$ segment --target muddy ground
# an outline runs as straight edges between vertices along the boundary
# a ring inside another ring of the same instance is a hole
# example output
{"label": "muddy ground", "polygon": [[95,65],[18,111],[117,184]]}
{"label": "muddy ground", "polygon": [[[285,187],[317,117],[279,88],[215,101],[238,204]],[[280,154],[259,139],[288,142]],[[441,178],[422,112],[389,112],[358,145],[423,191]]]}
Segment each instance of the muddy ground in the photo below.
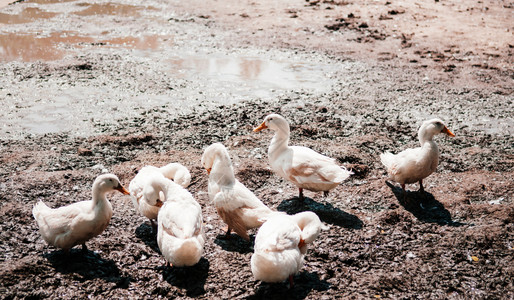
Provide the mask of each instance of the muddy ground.
{"label": "muddy ground", "polygon": [[[2,39],[25,32],[52,36],[52,32],[77,30],[82,38],[50,46],[52,56],[37,60],[21,54],[2,63],[0,95],[7,104],[0,115],[4,121],[0,143],[0,248],[0,294],[2,298],[225,298],[288,298],[303,299],[362,298],[427,299],[442,298],[509,299],[513,298],[514,160],[512,3],[491,1],[419,1],[413,4],[408,1],[261,1],[257,2],[223,1],[149,1],[144,9],[137,3],[37,1],[15,3],[2,9]],[[92,180],[104,170],[117,174],[126,187],[142,165],[161,165],[175,161],[188,166],[193,178],[189,189],[202,207],[207,230],[206,253],[198,265],[188,268],[166,268],[148,221],[136,214],[128,197],[116,193],[108,196],[115,210],[109,228],[89,242],[87,255],[75,248],[69,257],[43,242],[31,213],[32,205],[39,199],[54,207],[89,198]],[[268,284],[253,280],[249,264],[254,245],[234,235],[231,240],[220,239],[224,225],[207,197],[207,175],[200,165],[201,150],[213,142],[223,142],[231,152],[237,177],[271,208],[292,213],[307,210],[316,212],[326,227],[310,248],[304,266],[290,291],[287,283]],[[286,57],[337,66],[327,91],[318,92],[300,88],[276,92],[269,97],[237,97],[215,94],[218,86],[163,71],[162,57],[186,49],[192,53],[213,51],[233,55],[264,55],[274,59]],[[308,146],[335,159],[357,173],[334,190],[328,199],[308,191],[304,203],[297,200],[297,189],[270,172],[266,151],[272,132],[253,133],[251,129],[261,123],[266,114],[280,113],[291,121],[291,144]],[[377,155],[388,149],[394,152],[417,145],[416,130],[423,120],[436,116],[442,118],[457,137],[436,137],[441,153],[438,171],[425,180],[425,194],[417,192],[418,185],[410,185],[406,203],[397,184],[388,183]],[[18,126],[31,110],[41,109],[40,97],[52,104],[52,97],[78,86],[82,88],[67,95],[76,114],[53,133],[36,133],[38,124]],[[113,40],[137,33],[173,36],[172,44],[160,43],[158,47],[107,47]],[[90,113],[72,100],[83,92],[105,100]],[[17,21],[24,12],[32,16],[28,22]],[[161,104],[153,99],[173,99]]]}

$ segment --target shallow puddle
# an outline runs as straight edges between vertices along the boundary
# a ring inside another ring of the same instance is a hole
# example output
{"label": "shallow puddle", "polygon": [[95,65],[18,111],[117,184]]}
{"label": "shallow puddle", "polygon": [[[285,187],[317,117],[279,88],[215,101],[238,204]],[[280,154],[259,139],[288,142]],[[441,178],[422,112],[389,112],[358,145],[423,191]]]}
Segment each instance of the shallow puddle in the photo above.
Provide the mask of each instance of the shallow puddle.
{"label": "shallow puddle", "polygon": [[136,17],[140,15],[140,11],[144,9],[151,10],[155,10],[155,8],[151,7],[136,6],[130,5],[121,4],[113,3],[96,3],[92,4],[86,3],[80,3],[77,5],[87,7],[82,10],[74,13],[77,15],[82,16],[105,15],[112,15],[128,17]]}
{"label": "shallow puddle", "polygon": [[223,89],[223,83],[226,83],[226,88],[231,90],[230,94],[245,96],[267,97],[278,91],[305,89],[320,92],[329,90],[332,83],[329,78],[330,72],[336,71],[334,67],[328,65],[298,62],[269,60],[262,57],[220,56],[198,56],[194,57],[179,57],[171,60],[172,70],[179,77],[190,79],[204,78],[214,83],[218,83],[217,88]]}
{"label": "shallow puddle", "polygon": [[[125,117],[127,112],[118,108],[120,98],[127,107],[153,107],[169,105],[194,105],[203,102],[237,102],[249,99],[273,97],[283,92],[304,90],[317,93],[329,91],[334,80],[330,76],[335,70],[336,66],[301,60],[278,53],[270,60],[268,54],[250,54],[246,51],[241,54],[228,54],[224,53],[191,55],[188,48],[171,49],[174,42],[173,37],[168,35],[152,35],[112,37],[117,28],[106,28],[103,33],[79,32],[62,30],[43,35],[32,31],[0,34],[0,61],[6,62],[13,61],[57,61],[69,55],[80,55],[84,52],[92,52],[108,47],[119,49],[133,49],[137,51],[124,51],[112,52],[128,55],[125,59],[131,59],[129,55],[150,60],[155,59],[155,70],[167,69],[173,79],[185,79],[185,84],[170,93],[178,100],[170,104],[170,94],[141,95],[135,96],[124,90],[116,91],[121,94],[116,97],[109,97],[110,90],[100,90],[87,84],[68,87],[62,90],[50,83],[39,86],[32,86],[12,97],[5,94],[8,101],[17,101],[22,98],[23,106],[10,108],[6,114],[14,116],[4,123],[4,132],[26,131],[32,133],[45,133],[84,129],[91,119],[104,120],[106,117],[101,108],[106,107],[113,119]],[[71,4],[75,12],[70,12],[90,20],[92,16],[116,16],[134,18],[144,18],[144,10],[156,10],[152,7],[113,3],[88,3],[79,1]],[[33,3],[41,4],[41,8],[27,7],[17,15],[0,14],[0,23],[11,24],[28,22],[44,18],[51,18],[57,14],[44,11],[44,5],[57,5],[58,0],[28,0]],[[97,99],[104,99],[105,103],[94,104]],[[41,96],[39,100],[33,99],[34,92]]]}
{"label": "shallow puddle", "polygon": [[29,3],[46,4],[52,4],[66,2],[70,2],[75,1],[77,0],[29,0],[24,2]]}
{"label": "shallow puddle", "polygon": [[27,62],[41,60],[56,60],[62,58],[67,52],[58,48],[58,43],[63,43],[76,44],[82,42],[91,42],[90,38],[78,36],[67,32],[56,32],[46,37],[40,37],[34,34],[22,34],[10,33],[0,35],[0,57],[2,61],[10,61],[19,60]]}
{"label": "shallow puddle", "polygon": [[58,13],[44,11],[36,7],[27,7],[19,14],[14,14],[0,13],[0,23],[5,24],[20,24],[32,22],[38,19],[48,19],[53,17],[57,15]]}
{"label": "shallow puddle", "polygon": [[142,50],[154,50],[159,48],[164,45],[172,45],[172,38],[168,36],[152,35],[153,36],[131,37],[122,37],[104,40],[99,41],[100,45],[115,46],[119,46],[127,48]]}
{"label": "shallow puddle", "polygon": [[69,47],[63,47],[62,44],[71,45],[77,48],[83,47],[82,43],[86,43],[92,47],[119,47],[142,50],[151,50],[156,49],[165,44],[171,44],[172,39],[168,36],[161,36],[157,35],[137,37],[123,37],[108,39],[98,39],[86,36],[82,36],[75,32],[66,31],[62,32],[55,32],[48,36],[40,36],[36,34],[20,34],[14,33],[0,34],[0,61],[16,61],[16,60],[28,62],[37,61],[47,61],[58,60],[74,50]]}

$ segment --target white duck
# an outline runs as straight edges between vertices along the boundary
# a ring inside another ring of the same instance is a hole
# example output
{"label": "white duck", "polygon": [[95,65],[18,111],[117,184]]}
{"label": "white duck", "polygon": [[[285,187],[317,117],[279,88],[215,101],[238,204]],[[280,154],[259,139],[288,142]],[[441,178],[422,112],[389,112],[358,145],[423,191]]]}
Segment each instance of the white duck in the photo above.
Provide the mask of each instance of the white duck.
{"label": "white duck", "polygon": [[419,129],[418,133],[418,137],[421,147],[407,149],[395,155],[389,152],[386,152],[380,155],[381,162],[385,166],[391,180],[400,183],[405,195],[405,184],[419,182],[420,186],[420,191],[423,192],[422,180],[427,177],[436,170],[438,164],[439,152],[437,145],[433,140],[434,136],[441,133],[447,134],[449,136],[455,136],[444,124],[440,119],[435,118],[424,122]]}
{"label": "white duck", "polygon": [[206,148],[202,157],[202,164],[209,174],[208,187],[209,198],[214,204],[219,215],[228,226],[226,237],[230,235],[231,229],[244,239],[249,240],[247,229],[260,227],[267,217],[274,212],[265,205],[247,188],[235,178],[232,163],[226,148],[221,143],[215,143]]}
{"label": "white duck", "polygon": [[292,215],[272,215],[261,227],[256,236],[254,249],[254,253],[251,258],[251,269],[255,279],[267,282],[279,282],[289,278],[290,288],[293,284],[292,277],[302,268],[304,257],[307,251],[307,245],[313,242],[317,237],[321,229],[321,221],[315,213],[307,211]]}
{"label": "white duck", "polygon": [[112,174],[105,174],[97,177],[93,184],[92,193],[92,200],[79,202],[55,209],[50,208],[40,200],[33,208],[32,213],[37,222],[41,234],[44,240],[49,244],[62,249],[67,253],[73,246],[82,244],[83,251],[87,251],[86,241],[102,233],[109,223],[112,216],[112,206],[106,198],[105,194],[110,191],[116,190],[128,195],[129,193],[120,183],[118,177]]}
{"label": "white duck", "polygon": [[270,114],[265,118],[263,123],[252,131],[257,132],[267,128],[276,132],[271,142],[268,151],[269,162],[273,171],[283,178],[292,182],[299,188],[299,198],[303,200],[303,189],[307,189],[313,191],[323,191],[325,196],[328,196],[328,191],[334,188],[346,179],[353,173],[336,164],[335,160],[326,156],[320,154],[307,147],[297,146],[289,146],[290,129],[288,121],[280,115],[276,114]]}
{"label": "white duck", "polygon": [[132,180],[129,185],[129,190],[133,204],[136,210],[149,219],[153,227],[157,227],[154,221],[157,217],[159,210],[163,203],[164,199],[157,199],[157,201],[150,201],[144,197],[143,192],[144,187],[148,184],[150,179],[154,173],[162,174],[166,178],[174,180],[174,182],[185,188],[190,184],[191,178],[190,173],[186,167],[178,163],[171,163],[162,167],[146,166],[142,168]]}
{"label": "white duck", "polygon": [[205,241],[205,235],[202,217],[201,207],[187,190],[163,176],[154,176],[150,182],[144,189],[145,198],[157,200],[162,192],[166,200],[164,204],[159,211],[158,216],[157,242],[161,252],[170,266],[191,266],[197,263],[203,254]]}

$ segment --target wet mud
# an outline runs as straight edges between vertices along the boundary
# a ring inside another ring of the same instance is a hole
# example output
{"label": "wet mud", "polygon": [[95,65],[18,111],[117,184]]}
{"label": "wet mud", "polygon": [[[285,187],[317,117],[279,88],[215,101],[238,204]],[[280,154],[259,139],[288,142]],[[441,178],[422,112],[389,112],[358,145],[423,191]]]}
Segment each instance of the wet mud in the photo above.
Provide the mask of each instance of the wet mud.
{"label": "wet mud", "polygon": [[[0,12],[0,48],[4,54],[0,68],[0,98],[6,103],[0,114],[0,294],[2,298],[92,298],[307,299],[360,298],[505,299],[513,298],[514,138],[512,91],[512,22],[507,22],[513,7],[488,0],[474,5],[448,1],[436,2],[422,1],[417,7],[409,2],[343,1],[264,1],[246,4],[228,0],[191,3],[152,1],[147,3],[24,1],[5,6]],[[107,195],[115,210],[107,230],[89,242],[85,254],[78,246],[67,255],[43,242],[30,211],[39,199],[53,208],[89,198],[93,179],[104,171],[114,172],[126,186],[143,165],[163,165],[178,161],[189,168],[193,178],[189,189],[202,208],[207,238],[204,256],[197,265],[187,268],[166,268],[149,221],[136,213],[129,198],[117,193]],[[271,208],[291,214],[308,210],[315,212],[325,225],[318,239],[310,246],[303,269],[295,277],[292,289],[287,282],[271,284],[253,280],[250,264],[256,230],[250,230],[250,243],[233,234],[224,240],[224,225],[207,197],[207,175],[199,163],[204,147],[220,141],[229,149],[237,178]],[[280,113],[291,121],[291,144],[306,146],[337,159],[339,164],[353,170],[355,175],[332,191],[328,198],[306,190],[304,202],[297,198],[298,189],[273,174],[267,160],[267,148],[272,137],[270,132],[251,132],[270,113]],[[416,131],[423,120],[433,117],[442,118],[456,137],[435,137],[441,153],[438,170],[424,181],[425,192],[418,191],[418,184],[408,185],[405,197],[398,184],[388,181],[378,156],[385,151],[397,152],[418,145]],[[483,32],[464,25],[454,42],[431,33],[430,22],[479,17],[496,29],[494,38],[482,42]],[[24,36],[39,49],[50,47],[55,56],[34,52],[26,56],[14,52],[27,48],[19,38]],[[27,23],[6,22],[20,19],[26,10],[33,11]]]}

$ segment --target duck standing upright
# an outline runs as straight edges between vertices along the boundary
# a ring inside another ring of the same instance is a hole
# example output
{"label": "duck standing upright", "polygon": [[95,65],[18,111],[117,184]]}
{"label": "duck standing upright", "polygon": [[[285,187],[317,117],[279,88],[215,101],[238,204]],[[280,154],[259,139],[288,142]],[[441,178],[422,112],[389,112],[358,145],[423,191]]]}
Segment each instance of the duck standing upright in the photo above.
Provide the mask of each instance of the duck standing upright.
{"label": "duck standing upright", "polygon": [[266,116],[262,124],[252,131],[257,132],[269,128],[275,132],[268,149],[269,162],[274,172],[283,178],[295,184],[299,189],[299,198],[303,200],[303,189],[307,189],[315,192],[323,191],[325,196],[328,196],[328,191],[334,188],[346,179],[353,173],[336,164],[335,160],[324,155],[320,154],[309,148],[300,146],[289,146],[290,129],[288,121],[280,115],[276,114],[271,114]]}
{"label": "duck standing upright", "polygon": [[228,226],[226,237],[228,237],[232,229],[240,236],[246,240],[249,240],[247,229],[260,227],[267,217],[274,212],[265,205],[247,188],[235,178],[232,163],[226,148],[221,143],[215,143],[206,148],[202,157],[202,164],[209,174],[208,191],[210,200],[213,201],[219,215]]}
{"label": "duck standing upright", "polygon": [[159,174],[171,180],[185,188],[189,185],[191,178],[190,173],[186,167],[178,163],[171,163],[162,167],[146,166],[140,169],[136,176],[132,179],[129,185],[129,189],[134,207],[141,214],[149,219],[153,228],[156,228],[155,220],[157,219],[158,213],[160,208],[163,204],[164,199],[157,199],[151,201],[145,198],[143,192],[144,187],[148,184],[152,177],[155,173]]}
{"label": "duck standing upright", "polygon": [[427,177],[435,171],[437,167],[439,158],[439,152],[437,144],[433,141],[433,137],[438,134],[444,133],[451,137],[455,136],[445,125],[440,119],[435,118],[424,122],[418,130],[418,137],[421,147],[407,149],[395,155],[389,152],[386,152],[380,155],[381,162],[385,166],[391,180],[400,183],[405,196],[405,185],[417,182],[420,184],[420,192],[424,191],[422,180]]}
{"label": "duck standing upright", "polygon": [[297,273],[302,268],[305,255],[307,251],[307,246],[315,240],[319,234],[321,229],[321,222],[318,216],[314,212],[307,211],[292,215],[272,215],[261,227],[256,236],[254,249],[254,253],[251,258],[251,269],[255,279],[267,282],[279,282],[289,278],[290,288],[293,283],[293,275]]}
{"label": "duck standing upright", "polygon": [[54,209],[49,208],[46,204],[40,201],[32,208],[33,215],[36,220],[41,234],[44,240],[49,244],[62,249],[67,253],[73,246],[82,244],[83,251],[87,251],[86,243],[87,241],[103,232],[109,223],[112,216],[112,206],[105,196],[106,192],[117,190],[127,195],[130,193],[120,184],[118,177],[112,174],[105,174],[97,177],[93,184],[92,193],[92,200],[78,202],[62,207]]}

